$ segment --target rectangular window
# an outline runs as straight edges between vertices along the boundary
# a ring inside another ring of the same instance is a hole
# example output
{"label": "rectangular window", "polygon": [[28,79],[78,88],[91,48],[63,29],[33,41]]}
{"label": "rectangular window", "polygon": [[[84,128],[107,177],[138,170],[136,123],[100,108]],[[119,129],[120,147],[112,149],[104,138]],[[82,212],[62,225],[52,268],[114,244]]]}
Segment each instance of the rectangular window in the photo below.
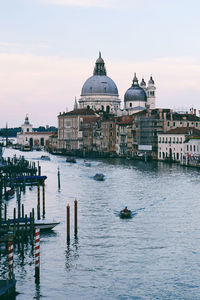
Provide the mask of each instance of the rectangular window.
{"label": "rectangular window", "polygon": [[189,151],[189,145],[187,145],[187,151]]}
{"label": "rectangular window", "polygon": [[195,153],[196,149],[195,144],[193,147]]}
{"label": "rectangular window", "polygon": [[192,151],[192,145],[190,145],[190,151]]}
{"label": "rectangular window", "polygon": [[159,158],[161,158],[161,152],[159,152]]}
{"label": "rectangular window", "polygon": [[173,126],[175,126],[175,122],[173,122]]}

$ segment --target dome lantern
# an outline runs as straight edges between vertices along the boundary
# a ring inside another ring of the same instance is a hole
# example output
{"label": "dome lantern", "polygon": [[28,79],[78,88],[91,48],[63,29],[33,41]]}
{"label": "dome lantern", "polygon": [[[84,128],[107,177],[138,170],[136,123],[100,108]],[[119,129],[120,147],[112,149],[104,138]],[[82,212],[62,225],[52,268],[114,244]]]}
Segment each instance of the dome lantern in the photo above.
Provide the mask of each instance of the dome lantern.
{"label": "dome lantern", "polygon": [[105,76],[107,75],[104,61],[101,56],[101,52],[99,52],[99,57],[96,61],[94,69],[93,75],[105,75]]}

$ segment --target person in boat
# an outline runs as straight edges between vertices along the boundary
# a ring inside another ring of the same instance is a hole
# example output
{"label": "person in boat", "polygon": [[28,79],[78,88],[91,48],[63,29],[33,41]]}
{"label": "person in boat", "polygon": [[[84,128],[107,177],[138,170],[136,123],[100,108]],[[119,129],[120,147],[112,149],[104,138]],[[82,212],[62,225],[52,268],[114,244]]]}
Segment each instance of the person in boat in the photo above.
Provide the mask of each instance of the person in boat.
{"label": "person in boat", "polygon": [[126,206],[123,211],[125,212],[129,212],[130,211],[126,208],[128,207]]}

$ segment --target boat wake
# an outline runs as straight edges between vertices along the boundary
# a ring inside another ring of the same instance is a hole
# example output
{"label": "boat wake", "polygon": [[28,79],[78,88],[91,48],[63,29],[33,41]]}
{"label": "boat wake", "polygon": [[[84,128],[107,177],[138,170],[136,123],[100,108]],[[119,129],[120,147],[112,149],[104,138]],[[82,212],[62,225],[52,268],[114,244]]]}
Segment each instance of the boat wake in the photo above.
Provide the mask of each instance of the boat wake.
{"label": "boat wake", "polygon": [[[161,199],[159,199],[150,204],[145,207],[142,207],[135,210],[130,210],[132,211],[131,216],[131,218],[133,218],[138,215],[138,213],[143,211],[151,207],[158,205],[160,203],[165,201],[166,199],[166,197],[165,197]],[[114,213],[118,218],[120,215],[120,211],[115,211]]]}

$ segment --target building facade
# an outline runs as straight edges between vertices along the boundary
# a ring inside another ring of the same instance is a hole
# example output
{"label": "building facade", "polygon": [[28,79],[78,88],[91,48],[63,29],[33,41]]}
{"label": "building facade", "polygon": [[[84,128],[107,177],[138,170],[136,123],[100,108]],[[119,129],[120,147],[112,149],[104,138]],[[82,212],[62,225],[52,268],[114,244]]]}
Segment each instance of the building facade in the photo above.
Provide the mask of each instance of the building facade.
{"label": "building facade", "polygon": [[33,131],[33,126],[34,125],[30,124],[28,116],[26,116],[24,124],[21,125],[21,132],[17,133],[17,144],[21,146],[23,150],[24,145],[25,146],[29,146],[31,149],[41,147],[39,148],[43,148],[48,147],[49,143],[49,138],[54,132],[51,131],[47,132],[41,132]]}
{"label": "building facade", "polygon": [[[158,136],[158,160],[165,160],[181,162],[183,159],[186,154],[187,156],[185,145],[185,141],[191,137],[195,136],[199,136],[200,138],[200,130],[197,129],[192,127],[180,127],[168,131],[164,133],[159,133]],[[191,149],[192,151],[191,147],[188,149]]]}

